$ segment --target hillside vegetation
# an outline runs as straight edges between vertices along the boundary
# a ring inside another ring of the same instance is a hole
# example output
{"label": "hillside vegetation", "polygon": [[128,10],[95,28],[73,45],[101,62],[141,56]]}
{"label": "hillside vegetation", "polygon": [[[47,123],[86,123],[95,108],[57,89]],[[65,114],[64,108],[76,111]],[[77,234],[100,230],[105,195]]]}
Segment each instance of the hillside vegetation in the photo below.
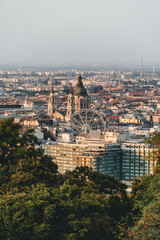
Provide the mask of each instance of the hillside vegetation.
{"label": "hillside vegetation", "polygon": [[160,136],[157,132],[148,139],[155,150],[158,163],[153,175],[135,179],[132,189],[131,196],[126,194],[126,186],[112,177],[94,172],[87,167],[80,167],[72,171],[67,172],[63,175],[59,173],[57,165],[52,161],[51,157],[44,155],[43,150],[35,148],[38,142],[31,129],[23,134],[20,125],[14,123],[14,119],[10,118],[0,122],[0,239],[5,240],[46,240],[67,240],[76,239],[89,240],[136,239],[159,239],[160,233],[160,213],[159,215],[160,206],[159,197],[160,187],[159,148]]}

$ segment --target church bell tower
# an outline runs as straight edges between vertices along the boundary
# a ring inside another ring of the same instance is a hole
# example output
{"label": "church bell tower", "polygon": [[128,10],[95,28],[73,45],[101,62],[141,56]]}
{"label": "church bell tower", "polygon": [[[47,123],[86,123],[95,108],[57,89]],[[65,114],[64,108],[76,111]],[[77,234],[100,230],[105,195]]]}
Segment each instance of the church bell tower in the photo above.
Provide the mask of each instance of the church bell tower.
{"label": "church bell tower", "polygon": [[48,115],[52,115],[54,111],[54,96],[53,85],[49,96],[48,107]]}
{"label": "church bell tower", "polygon": [[66,120],[70,120],[71,119],[71,115],[74,113],[75,109],[75,102],[73,88],[71,84],[70,89],[70,91],[68,96],[67,109]]}

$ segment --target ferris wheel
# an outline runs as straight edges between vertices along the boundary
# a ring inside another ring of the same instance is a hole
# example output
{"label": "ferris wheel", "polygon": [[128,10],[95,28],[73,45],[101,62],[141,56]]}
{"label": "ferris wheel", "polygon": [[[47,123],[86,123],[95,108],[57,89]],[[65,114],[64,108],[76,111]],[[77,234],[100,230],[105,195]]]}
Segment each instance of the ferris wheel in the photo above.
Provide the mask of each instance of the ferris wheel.
{"label": "ferris wheel", "polygon": [[70,120],[69,125],[74,131],[79,132],[88,132],[92,130],[98,130],[105,131],[106,127],[106,123],[100,113],[95,110],[89,109],[83,109],[82,111],[76,112],[71,115],[71,119]]}

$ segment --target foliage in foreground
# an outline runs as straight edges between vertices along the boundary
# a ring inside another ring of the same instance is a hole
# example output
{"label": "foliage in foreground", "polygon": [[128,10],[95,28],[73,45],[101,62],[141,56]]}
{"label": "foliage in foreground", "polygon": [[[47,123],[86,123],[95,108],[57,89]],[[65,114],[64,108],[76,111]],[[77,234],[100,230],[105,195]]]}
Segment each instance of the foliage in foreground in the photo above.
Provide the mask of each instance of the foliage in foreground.
{"label": "foliage in foreground", "polygon": [[157,164],[154,170],[154,174],[135,179],[132,185],[132,191],[129,198],[126,194],[126,186],[110,176],[97,173],[86,167],[77,168],[62,175],[58,173],[57,165],[53,163],[51,158],[45,155],[43,151],[34,147],[39,143],[34,136],[32,129],[23,134],[21,127],[12,119],[0,120],[0,239],[5,240],[33,240],[54,240],[66,240],[75,239],[92,240],[96,239],[105,240],[120,239],[127,240],[155,240],[160,239],[160,137],[160,133],[153,133],[147,141],[153,148],[152,160],[157,161]]}
{"label": "foliage in foreground", "polygon": [[149,159],[157,162],[153,175],[146,176],[139,178],[135,179],[132,185],[131,199],[133,200],[134,206],[132,211],[128,215],[130,222],[125,221],[120,224],[121,233],[119,239],[128,240],[156,240],[160,239],[160,133],[155,132],[147,139],[147,143],[151,144],[154,153],[150,156],[155,159]]}
{"label": "foliage in foreground", "polygon": [[43,151],[35,148],[35,145],[38,144],[37,139],[34,137],[32,129],[23,134],[20,126],[14,123],[13,119],[8,119],[4,121],[0,120],[0,206],[0,239],[5,240],[17,240],[40,239],[47,240],[75,239],[92,240],[96,239],[107,240],[115,239],[119,232],[118,224],[121,220],[131,210],[131,204],[130,200],[126,195],[126,186],[108,175],[104,175],[97,173],[86,167],[77,168],[72,172],[67,172],[64,176],[58,173],[57,165],[53,163],[50,157],[44,155]]}
{"label": "foliage in foreground", "polygon": [[[118,231],[116,227],[120,216],[120,212],[118,209],[117,216],[113,215],[114,209],[113,199],[111,199],[104,194],[99,194],[85,187],[79,187],[75,184],[71,186],[67,181],[58,189],[56,188],[48,188],[42,184],[35,187],[28,192],[19,193],[10,195],[9,193],[0,199],[0,210],[1,214],[0,219],[0,239],[18,239],[16,240],[25,239],[70,239],[114,239],[115,235]],[[117,199],[118,208],[125,208],[125,204],[123,200]]]}

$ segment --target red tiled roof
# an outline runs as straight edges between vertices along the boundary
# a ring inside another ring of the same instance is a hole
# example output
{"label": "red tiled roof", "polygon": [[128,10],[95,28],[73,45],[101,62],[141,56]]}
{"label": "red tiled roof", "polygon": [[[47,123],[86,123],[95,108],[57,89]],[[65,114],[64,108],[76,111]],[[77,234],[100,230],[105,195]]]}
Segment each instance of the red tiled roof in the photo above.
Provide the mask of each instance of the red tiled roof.
{"label": "red tiled roof", "polygon": [[109,118],[119,119],[119,116],[110,116],[106,117],[108,118],[111,119]]}

